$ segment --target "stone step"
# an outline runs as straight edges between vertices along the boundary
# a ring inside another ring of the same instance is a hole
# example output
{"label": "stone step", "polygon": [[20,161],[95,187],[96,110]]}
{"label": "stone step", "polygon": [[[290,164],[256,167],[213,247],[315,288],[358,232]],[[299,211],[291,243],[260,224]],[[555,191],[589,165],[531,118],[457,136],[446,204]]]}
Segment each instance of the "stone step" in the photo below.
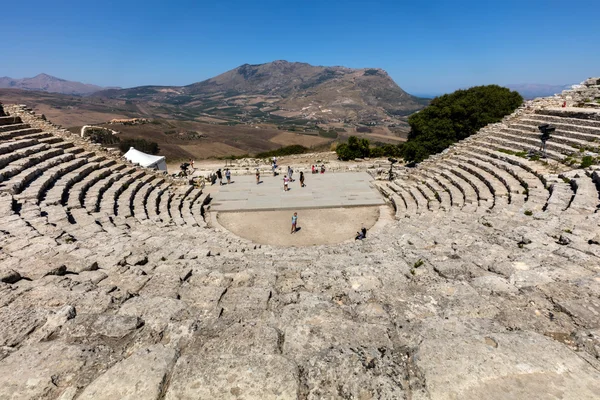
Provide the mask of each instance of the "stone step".
{"label": "stone step", "polygon": [[[529,208],[533,211],[542,209],[549,194],[545,184],[545,178],[532,172],[527,165],[527,161],[515,156],[509,155],[491,150],[485,147],[473,146],[472,150],[478,153],[479,157],[506,171],[519,181],[524,190],[526,197],[526,202]],[[542,202],[538,201],[543,198]]]}
{"label": "stone step", "polygon": [[496,177],[499,181],[503,183],[507,190],[510,202],[522,205],[525,200],[525,194],[523,194],[525,187],[512,175],[510,173],[494,164],[494,159],[480,153],[474,153],[466,151],[462,151],[459,156],[460,158],[464,154],[468,156],[465,161],[487,172]]}
{"label": "stone step", "polygon": [[51,134],[47,132],[42,132],[42,129],[28,127],[27,128],[23,128],[15,130],[7,131],[0,133],[0,143],[15,139],[16,138],[28,138],[28,136],[32,134],[45,133],[46,136],[50,136]]}
{"label": "stone step", "polygon": [[573,126],[581,127],[585,127],[600,128],[600,121],[588,119],[584,119],[564,117],[558,116],[538,114],[524,114],[524,119],[535,121],[540,125],[545,124],[563,124]]}
{"label": "stone step", "polygon": [[[409,217],[423,211],[423,207],[419,211],[419,206],[413,196],[401,186],[393,182],[387,184],[389,189],[393,192],[401,199],[401,203],[396,204],[396,216],[399,216],[398,211],[402,209],[401,205],[404,204],[405,207],[401,216],[403,218],[407,216]],[[426,204],[421,206],[426,208]]]}
{"label": "stone step", "polygon": [[[513,142],[518,143],[530,150],[535,150],[539,151],[540,146],[540,142],[539,138],[521,131],[516,131],[509,128],[503,128],[498,132],[496,132],[496,137],[505,139]],[[570,155],[579,151],[579,148],[549,140],[547,143],[547,152],[548,157],[560,160],[565,155]]]}
{"label": "stone step", "polygon": [[[556,127],[555,134],[562,136],[588,141],[593,141],[600,138],[600,127],[592,127],[563,123],[558,123],[554,122],[550,124]],[[544,123],[544,122],[532,119],[521,119],[518,124],[514,124],[522,129],[531,131],[540,134],[538,126]],[[553,133],[551,137],[555,137]]]}
{"label": "stone step", "polygon": [[467,156],[454,156],[450,162],[454,162],[459,168],[463,169],[480,180],[489,190],[495,199],[499,197],[505,197],[508,201],[509,195],[509,190],[502,181],[498,179],[495,175],[490,173],[486,170],[479,167],[477,162],[472,160]]}
{"label": "stone step", "polygon": [[75,158],[71,160],[55,166],[45,171],[33,181],[29,183],[28,187],[24,188],[18,196],[14,197],[21,201],[29,200],[38,205],[45,193],[47,188],[53,185],[59,177],[80,167],[88,162],[88,158]]}
{"label": "stone step", "polygon": [[450,210],[453,205],[451,195],[442,187],[434,180],[429,177],[422,174],[420,170],[415,171],[416,179],[422,180],[427,187],[429,188],[433,195],[440,203],[440,208],[447,211]]}
{"label": "stone step", "polygon": [[6,181],[0,184],[0,191],[7,191],[13,194],[18,194],[33,180],[44,173],[47,170],[62,163],[72,160],[76,157],[73,154],[63,153],[47,159],[23,170]]}
{"label": "stone step", "polygon": [[137,195],[140,190],[141,189],[150,182],[152,182],[155,178],[154,174],[149,174],[136,179],[120,194],[117,200],[117,204],[115,214],[126,218],[134,216],[134,202]]}
{"label": "stone step", "polygon": [[118,164],[114,165],[108,164],[107,166],[101,167],[85,176],[80,180],[72,185],[71,189],[64,192],[61,201],[62,204],[68,206],[68,209],[84,207],[85,203],[85,197],[89,189],[98,182],[118,170],[125,168],[125,164]]}
{"label": "stone step", "polygon": [[88,163],[60,177],[57,181],[46,193],[43,199],[43,203],[46,205],[62,204],[61,205],[67,204],[67,200],[69,196],[68,192],[72,186],[81,181],[91,173],[101,168],[107,168],[115,164],[115,160],[104,160],[103,157],[96,157],[88,159]]}
{"label": "stone step", "polygon": [[167,224],[171,223],[172,221],[169,211],[171,202],[175,194],[175,187],[170,187],[158,196],[157,201],[158,206],[157,208],[159,217],[161,221]]}
{"label": "stone step", "polygon": [[22,139],[18,140],[0,143],[0,155],[9,154],[16,150],[24,148],[33,146],[40,143],[34,139]]}
{"label": "stone step", "polygon": [[160,203],[163,203],[163,194],[166,203],[168,200],[167,193],[169,188],[172,184],[166,182],[161,185],[155,189],[151,191],[147,199],[146,204],[146,211],[149,219],[155,221],[159,221],[161,218],[159,210],[160,206]]}
{"label": "stone step", "polygon": [[451,199],[451,203],[453,207],[457,207],[461,210],[465,205],[465,200],[464,195],[454,183],[453,183],[437,172],[433,172],[426,167],[420,169],[420,172],[432,180],[446,191]]}
{"label": "stone step", "polygon": [[22,123],[21,118],[18,116],[0,116],[0,126],[7,125],[17,124]]}
{"label": "stone step", "polygon": [[[578,150],[584,148],[589,148],[593,151],[598,152],[599,143],[593,142],[599,137],[588,136],[583,139],[575,138],[571,136],[563,135],[561,131],[553,134],[547,142],[547,148],[550,149],[550,145],[554,145],[553,149],[564,152],[558,148],[566,149],[564,151],[570,151],[574,149]],[[539,132],[533,131],[527,125],[514,124],[509,127],[501,130],[504,132],[513,134],[519,137],[527,138],[530,142],[532,141],[540,143],[540,136]],[[585,135],[581,134],[579,135],[583,136]]]}
{"label": "stone step", "polygon": [[600,194],[596,185],[593,180],[592,173],[588,175],[583,171],[571,171],[567,173],[559,175],[563,179],[570,179],[570,184],[575,193],[574,197],[570,205],[569,210],[582,214],[590,214],[596,212],[600,206]]}
{"label": "stone step", "polygon": [[178,225],[185,225],[185,221],[183,218],[181,211],[185,199],[194,188],[193,186],[188,186],[184,188],[178,188],[176,195],[171,198],[169,205],[169,214],[172,220]]}
{"label": "stone step", "polygon": [[210,203],[211,199],[211,195],[203,191],[201,195],[192,203],[191,210],[193,216],[198,226],[206,228],[207,224],[204,217],[206,213],[206,206]]}
{"label": "stone step", "polygon": [[431,169],[432,172],[437,172],[438,173],[449,181],[455,186],[456,186],[463,195],[465,200],[465,206],[469,204],[473,204],[478,205],[479,201],[478,196],[475,190],[468,181],[467,181],[460,176],[455,174],[454,171],[443,164],[438,164],[435,170]]}
{"label": "stone step", "polygon": [[536,114],[563,117],[577,119],[585,121],[600,121],[600,110],[591,109],[589,108],[568,107],[566,108],[555,108],[539,109],[535,111]]}
{"label": "stone step", "polygon": [[96,212],[100,204],[101,199],[104,192],[109,189],[113,182],[119,179],[126,174],[132,173],[136,168],[118,165],[113,168],[103,171],[98,171],[103,176],[96,180],[96,172],[91,175],[94,180],[93,184],[87,187],[85,194],[79,193],[81,206],[85,208],[89,213]]}
{"label": "stone step", "polygon": [[[159,189],[160,185],[161,185],[165,182],[164,178],[155,176],[152,180],[143,185],[143,187],[138,190],[133,201],[133,215],[140,221],[144,221],[148,219],[148,211],[147,209],[149,202],[150,197],[152,192]],[[156,210],[156,203],[154,203],[154,210]]]}
{"label": "stone step", "polygon": [[478,201],[481,206],[488,204],[489,206],[493,206],[494,196],[489,187],[477,176],[473,174],[467,169],[461,167],[461,163],[452,158],[444,159],[444,165],[451,170],[456,175],[460,177],[472,187],[477,195]]}
{"label": "stone step", "polygon": [[573,191],[570,184],[564,182],[558,178],[552,178],[549,182],[549,190],[550,194],[545,207],[546,212],[554,214],[560,214],[568,208],[574,195]]}
{"label": "stone step", "polygon": [[15,131],[30,128],[29,124],[20,123],[16,123],[14,124],[0,125],[0,133],[11,131]]}
{"label": "stone step", "polygon": [[[441,199],[434,190],[432,190],[430,186],[423,180],[418,180],[417,178],[417,182],[414,187],[418,190],[427,201],[427,203],[429,210],[434,212],[439,210],[441,206]],[[415,174],[412,176],[416,178]]]}
{"label": "stone step", "polygon": [[49,145],[43,144],[38,143],[31,146],[26,147],[17,149],[11,152],[4,154],[0,155],[0,170],[4,169],[12,163],[15,163],[12,165],[16,165],[15,161],[25,159],[30,156],[43,151],[51,149]]}
{"label": "stone step", "polygon": [[102,212],[111,215],[117,215],[118,199],[122,192],[137,181],[142,179],[146,175],[146,171],[135,169],[129,172],[122,173],[120,177],[112,181],[105,191],[100,191],[100,195],[96,204],[97,204],[94,212]]}
{"label": "stone step", "polygon": [[[63,154],[65,152],[61,149],[43,147],[47,145],[42,145],[41,147],[37,147],[33,150],[40,150],[19,158],[8,163],[5,167],[0,170],[0,183],[19,173],[44,161]],[[19,150],[18,152],[22,151],[26,153],[29,150]]]}
{"label": "stone step", "polygon": [[[202,194],[202,189],[198,188],[193,188],[193,189],[184,200],[182,206],[181,211],[181,215],[186,225],[194,226],[198,226],[192,210],[193,205]],[[199,204],[198,207],[202,207]],[[200,213],[200,211],[197,212]]]}
{"label": "stone step", "polygon": [[[494,150],[503,149],[512,151],[516,153],[532,151],[537,152],[539,151],[539,143],[535,145],[523,142],[520,140],[516,141],[507,139],[507,138],[499,134],[495,133],[494,136],[490,136],[478,137],[475,143],[476,143],[480,146],[487,147]],[[547,153],[547,157],[561,162],[565,157],[563,154],[548,150]]]}
{"label": "stone step", "polygon": [[395,218],[398,219],[404,218],[408,214],[408,210],[404,199],[395,192],[387,185],[387,184],[383,183],[377,186],[382,195],[390,201],[395,211]]}

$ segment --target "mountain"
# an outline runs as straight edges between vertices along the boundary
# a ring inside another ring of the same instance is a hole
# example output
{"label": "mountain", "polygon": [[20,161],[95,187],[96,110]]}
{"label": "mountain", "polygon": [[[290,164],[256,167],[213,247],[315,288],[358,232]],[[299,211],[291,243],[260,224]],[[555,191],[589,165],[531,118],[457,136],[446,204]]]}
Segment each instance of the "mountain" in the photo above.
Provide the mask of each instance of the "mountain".
{"label": "mountain", "polygon": [[309,121],[326,122],[345,122],[371,123],[398,118],[422,109],[429,101],[408,94],[395,83],[384,70],[375,68],[355,69],[337,66],[333,67],[316,66],[297,62],[276,61],[268,63],[254,65],[246,64],[207,80],[182,87],[172,86],[148,86],[98,92],[93,96],[163,104],[167,107],[174,107],[182,113],[189,115],[211,115],[240,121],[259,120],[267,122],[295,119],[301,124]]}
{"label": "mountain", "polygon": [[570,89],[573,84],[565,85],[534,84],[529,84],[513,84],[505,85],[505,87],[518,92],[526,99],[533,99],[539,97],[546,97],[551,96],[555,94],[560,93],[564,90]]}
{"label": "mountain", "polygon": [[86,84],[78,82],[69,81],[42,73],[36,76],[31,78],[15,79],[7,77],[0,77],[0,88],[7,88],[22,89],[36,91],[41,91],[73,95],[86,95],[106,89],[102,87],[90,84]]}

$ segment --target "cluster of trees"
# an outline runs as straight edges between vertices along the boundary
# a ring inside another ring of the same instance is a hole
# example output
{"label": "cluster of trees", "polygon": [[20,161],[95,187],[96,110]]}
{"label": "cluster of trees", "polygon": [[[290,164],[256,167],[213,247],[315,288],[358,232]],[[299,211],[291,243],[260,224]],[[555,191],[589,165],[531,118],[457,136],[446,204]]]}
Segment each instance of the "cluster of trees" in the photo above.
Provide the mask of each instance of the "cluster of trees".
{"label": "cluster of trees", "polygon": [[513,112],[524,100],[519,93],[497,85],[487,85],[474,87],[438,97],[431,101],[430,105],[421,111],[410,116],[408,122],[411,127],[407,142],[402,145],[402,155],[405,160],[411,162],[419,162],[431,155],[442,151],[452,144],[468,137],[487,125],[501,121],[503,117]]}
{"label": "cluster of trees", "polygon": [[120,140],[118,136],[112,134],[111,130],[105,129],[92,128],[88,129],[86,133],[90,140],[96,143],[103,144],[101,145],[109,146],[118,144]]}
{"label": "cluster of trees", "polygon": [[347,143],[339,143],[336,148],[336,153],[341,160],[350,160],[358,158],[373,157],[399,157],[401,154],[401,148],[398,146],[390,144],[384,144],[380,146],[372,147],[368,139],[364,138],[359,138],[355,136],[349,136]]}
{"label": "cluster of trees", "polygon": [[306,153],[309,149],[303,146],[299,145],[291,145],[289,146],[281,147],[281,148],[256,154],[256,158],[267,158],[283,156]]}
{"label": "cluster of trees", "polygon": [[119,144],[119,148],[121,152],[125,153],[130,150],[131,147],[133,147],[137,150],[142,151],[142,152],[155,155],[159,153],[160,149],[157,143],[148,141],[144,139],[139,139],[127,138],[122,140],[121,140]]}
{"label": "cluster of trees", "polygon": [[94,128],[87,131],[87,135],[93,142],[101,144],[108,147],[118,147],[122,153],[128,152],[131,147],[143,152],[155,155],[159,153],[160,149],[157,143],[148,141],[144,139],[136,139],[130,138],[120,139],[120,137],[112,134],[111,130]]}

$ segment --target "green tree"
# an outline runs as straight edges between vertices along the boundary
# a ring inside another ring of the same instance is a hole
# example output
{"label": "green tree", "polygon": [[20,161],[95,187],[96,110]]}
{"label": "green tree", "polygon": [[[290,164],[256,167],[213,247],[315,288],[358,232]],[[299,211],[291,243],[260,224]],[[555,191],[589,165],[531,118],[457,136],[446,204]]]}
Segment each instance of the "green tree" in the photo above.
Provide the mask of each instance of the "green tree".
{"label": "green tree", "polygon": [[369,157],[370,153],[370,144],[368,139],[363,138],[359,138],[355,136],[350,136],[347,143],[342,143],[337,146],[336,151],[338,157],[342,160],[348,160],[358,158],[362,158]]}
{"label": "green tree", "polygon": [[467,138],[488,124],[501,121],[503,117],[513,112],[523,101],[521,95],[515,91],[495,85],[479,86],[464,90],[459,90],[452,93],[435,98],[428,107],[410,116],[408,120],[411,127],[407,142],[403,145],[402,154],[405,160],[420,162],[432,154],[439,153],[455,142]]}
{"label": "green tree", "polygon": [[144,139],[138,139],[128,138],[122,140],[119,144],[119,148],[121,152],[125,153],[130,150],[131,147],[133,147],[137,150],[147,153],[155,155],[159,153],[160,149],[157,143],[148,141]]}

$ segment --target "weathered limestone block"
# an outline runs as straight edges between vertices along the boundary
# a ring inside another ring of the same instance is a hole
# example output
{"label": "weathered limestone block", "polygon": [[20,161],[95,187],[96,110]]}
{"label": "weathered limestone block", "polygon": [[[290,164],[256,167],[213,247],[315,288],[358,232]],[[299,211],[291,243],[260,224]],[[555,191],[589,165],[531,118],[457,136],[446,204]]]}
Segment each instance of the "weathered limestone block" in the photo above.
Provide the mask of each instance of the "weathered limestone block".
{"label": "weathered limestone block", "polygon": [[197,354],[189,353],[184,355],[177,361],[165,399],[169,400],[224,399],[254,398],[267,400],[284,399],[298,399],[298,367],[286,358],[278,355],[251,355],[247,356],[223,355],[208,357]]}
{"label": "weathered limestone block", "polygon": [[90,348],[82,346],[68,345],[58,341],[53,341],[33,344],[22,348],[0,361],[0,399],[37,400],[45,398],[54,398],[67,388],[86,378],[86,363],[88,367],[97,362],[99,354],[92,352]]}
{"label": "weathered limestone block", "polygon": [[136,317],[107,314],[83,314],[76,317],[65,324],[61,332],[62,335],[70,339],[86,339],[100,336],[113,339],[121,339],[143,326],[143,321]]}
{"label": "weathered limestone block", "polygon": [[30,307],[21,307],[17,305],[11,305],[7,307],[0,307],[0,333],[0,346],[7,346],[12,347],[16,346],[26,339],[30,333],[34,332],[36,329],[45,324],[47,316],[50,313],[41,309]]}
{"label": "weathered limestone block", "polygon": [[179,321],[189,318],[189,311],[185,302],[170,298],[137,296],[128,300],[119,308],[118,315],[126,316],[138,317],[144,321],[146,325],[158,332],[162,332],[171,321]]}
{"label": "weathered limestone block", "polygon": [[176,350],[160,345],[155,345],[138,351],[115,365],[87,386],[78,398],[82,400],[112,400],[116,399],[125,400],[157,400],[163,392],[167,379],[167,375],[174,365],[178,355]]}
{"label": "weathered limestone block", "polygon": [[223,316],[230,318],[241,318],[246,319],[258,317],[267,309],[268,302],[272,295],[272,290],[260,288],[247,288],[242,287],[238,288],[229,288],[221,300],[220,305],[223,309]]}
{"label": "weathered limestone block", "polygon": [[517,333],[494,333],[487,336],[448,336],[437,339],[425,339],[419,347],[416,357],[416,363],[424,375],[427,391],[432,398],[441,399],[456,399],[474,400],[483,398],[494,399],[558,398],[581,399],[595,399],[600,391],[600,373],[566,347],[546,337],[529,332]]}
{"label": "weathered limestone block", "polygon": [[305,388],[306,398],[313,400],[328,398],[367,399],[385,399],[389,400],[407,398],[419,399],[418,395],[424,393],[422,387],[410,388],[406,377],[408,373],[405,355],[396,353],[391,349],[384,347],[361,347],[354,348],[336,348],[328,349],[318,356],[308,361],[302,368],[302,377]]}

